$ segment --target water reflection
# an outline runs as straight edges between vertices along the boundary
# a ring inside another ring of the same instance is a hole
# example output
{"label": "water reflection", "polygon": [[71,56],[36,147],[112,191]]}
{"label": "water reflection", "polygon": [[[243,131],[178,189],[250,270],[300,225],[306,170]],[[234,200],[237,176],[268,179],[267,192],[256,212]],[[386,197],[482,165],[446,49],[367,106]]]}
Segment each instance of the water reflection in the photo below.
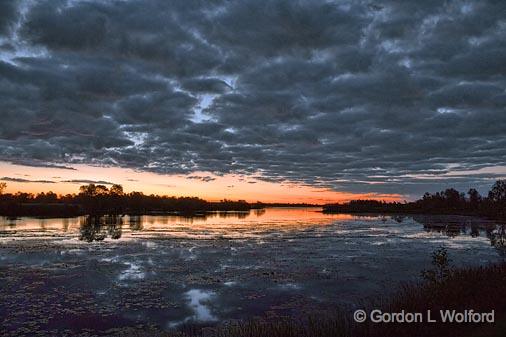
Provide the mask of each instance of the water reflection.
{"label": "water reflection", "polygon": [[503,224],[498,226],[493,230],[491,232],[487,233],[489,238],[490,238],[491,244],[493,246],[498,249],[501,255],[504,256],[506,255],[506,225]]}
{"label": "water reflection", "polygon": [[392,218],[394,220],[398,223],[402,223],[404,221],[405,217],[404,215],[393,215]]}
{"label": "water reflection", "polygon": [[[115,239],[119,239],[122,237],[124,226],[128,226],[131,231],[142,231],[144,220],[145,222],[144,216],[128,216],[126,220],[126,224],[123,216],[113,215],[109,215],[107,216],[88,216],[80,217],[79,240],[90,242],[97,241],[102,241],[107,238]],[[68,221],[64,222],[64,227],[68,227]]]}
{"label": "water reflection", "polygon": [[265,214],[266,210],[264,209],[254,209],[253,212],[257,217],[259,217]]}
{"label": "water reflection", "polygon": [[504,253],[506,249],[506,232],[505,225],[488,220],[470,217],[460,216],[407,215],[323,214],[319,208],[268,208],[266,209],[255,209],[248,212],[220,212],[201,214],[196,216],[162,215],[100,216],[89,216],[61,219],[16,218],[16,219],[0,218],[0,233],[2,237],[28,236],[40,238],[58,235],[75,238],[85,242],[95,242],[109,239],[116,240],[130,237],[143,238],[166,236],[177,238],[208,239],[240,239],[251,238],[260,240],[272,238],[277,240],[282,238],[288,240],[297,236],[314,237],[322,238],[328,236],[352,235],[359,237],[369,235],[373,236],[406,232],[415,233],[438,233],[448,237],[467,236],[471,238],[487,238],[492,246]]}
{"label": "water reflection", "polygon": [[131,230],[134,231],[139,231],[143,229],[143,217],[138,215],[129,217],[129,225]]}
{"label": "water reflection", "polygon": [[217,212],[217,213],[220,218],[235,217],[239,219],[244,219],[250,215],[250,212],[232,212],[234,213],[228,212]]}
{"label": "water reflection", "polygon": [[81,219],[81,223],[79,240],[90,242],[97,241],[102,241],[108,237],[112,239],[118,239],[122,237],[122,233],[123,217],[114,215],[112,216],[86,216]]}
{"label": "water reflection", "polygon": [[425,231],[430,232],[435,232],[443,234],[451,238],[468,235],[473,238],[484,236],[490,240],[491,245],[497,249],[501,255],[506,255],[506,224],[500,224],[487,220],[475,218],[459,216],[413,216],[414,220],[422,224]]}

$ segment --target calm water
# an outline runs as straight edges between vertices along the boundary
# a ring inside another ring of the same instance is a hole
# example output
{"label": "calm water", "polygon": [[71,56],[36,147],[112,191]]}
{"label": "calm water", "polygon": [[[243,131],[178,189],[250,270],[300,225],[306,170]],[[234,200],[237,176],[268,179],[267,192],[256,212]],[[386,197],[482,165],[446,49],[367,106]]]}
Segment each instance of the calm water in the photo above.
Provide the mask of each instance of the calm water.
{"label": "calm water", "polygon": [[[91,327],[98,332],[114,327],[141,325],[169,329],[188,322],[210,323],[254,316],[296,315],[305,310],[328,309],[340,304],[352,305],[362,298],[392,292],[400,281],[417,281],[422,269],[430,267],[430,254],[436,247],[447,247],[453,266],[485,264],[503,259],[505,255],[505,227],[492,221],[460,216],[375,216],[323,215],[319,209],[272,208],[248,213],[223,213],[200,217],[159,216],[52,219],[23,218],[14,220],[0,218],[0,314],[8,312],[2,323],[11,335],[21,335],[29,320],[32,330],[51,331],[66,329],[68,320],[79,321],[82,329]],[[26,307],[33,308],[27,315]]]}

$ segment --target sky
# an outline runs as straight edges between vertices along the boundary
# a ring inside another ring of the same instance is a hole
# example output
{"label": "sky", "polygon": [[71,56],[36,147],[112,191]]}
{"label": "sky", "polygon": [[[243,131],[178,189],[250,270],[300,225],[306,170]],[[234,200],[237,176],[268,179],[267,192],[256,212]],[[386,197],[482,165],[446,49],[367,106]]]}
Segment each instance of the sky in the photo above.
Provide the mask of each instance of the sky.
{"label": "sky", "polygon": [[120,183],[128,190],[175,195],[195,195],[210,199],[230,198],[267,201],[324,202],[364,198],[412,200],[427,191],[434,192],[451,186],[464,191],[474,186],[484,194],[495,181],[506,176],[506,1],[359,1],[282,0],[192,1],[7,0],[0,2],[0,179],[8,184],[8,190],[74,192],[85,182]]}

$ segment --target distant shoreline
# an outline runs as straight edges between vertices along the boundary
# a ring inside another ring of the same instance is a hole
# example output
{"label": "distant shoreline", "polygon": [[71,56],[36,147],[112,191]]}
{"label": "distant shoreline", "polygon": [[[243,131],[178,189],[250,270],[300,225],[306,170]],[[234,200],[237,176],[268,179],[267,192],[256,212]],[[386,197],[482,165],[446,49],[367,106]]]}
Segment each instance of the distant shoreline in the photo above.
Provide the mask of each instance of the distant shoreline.
{"label": "distant shoreline", "polygon": [[339,214],[362,215],[397,215],[401,216],[404,215],[408,216],[417,215],[424,215],[447,216],[458,216],[481,217],[486,218],[487,216],[480,214],[476,213],[452,211],[446,212],[430,212],[421,210],[403,211],[404,210],[395,211],[391,210],[387,211],[383,211],[371,210],[367,211],[361,210],[362,211],[350,210],[345,210],[333,211],[325,210],[325,206],[321,212],[324,214]]}
{"label": "distant shoreline", "polygon": [[476,217],[490,220],[499,221],[506,221],[505,215],[489,214],[481,213],[477,212],[453,211],[439,211],[417,210],[387,210],[383,211],[379,210],[353,210],[349,209],[337,210],[329,210],[324,207],[322,210],[322,214],[346,214],[359,216],[362,215],[366,216],[369,215],[384,215],[391,216],[395,215],[400,216],[426,215],[441,216],[461,216]]}
{"label": "distant shoreline", "polygon": [[466,194],[451,188],[433,194],[429,193],[425,193],[422,198],[412,202],[388,202],[373,200],[353,200],[346,203],[326,204],[323,208],[322,212],[328,214],[344,214],[371,213],[394,214],[422,214],[445,215],[459,215],[476,216],[499,220],[506,220],[506,181],[502,180],[498,180],[493,186],[486,197],[481,196],[476,189],[471,188]]}

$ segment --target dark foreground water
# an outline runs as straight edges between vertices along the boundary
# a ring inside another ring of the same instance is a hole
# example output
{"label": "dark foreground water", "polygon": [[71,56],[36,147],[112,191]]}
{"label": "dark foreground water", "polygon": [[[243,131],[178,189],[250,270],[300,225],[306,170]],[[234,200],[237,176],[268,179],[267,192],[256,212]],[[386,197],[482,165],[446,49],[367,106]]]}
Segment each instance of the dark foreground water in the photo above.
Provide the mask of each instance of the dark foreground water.
{"label": "dark foreground water", "polygon": [[447,247],[453,266],[478,265],[502,260],[505,255],[505,226],[487,220],[458,216],[373,216],[325,215],[315,208],[301,209],[273,208],[249,213],[214,214],[206,217],[157,216],[55,219],[0,219],[0,335],[12,336],[55,335],[83,336],[117,334],[125,327],[147,328],[168,330],[195,323],[207,325],[235,319],[292,315],[334,308],[338,305],[355,305],[362,299],[395,291],[400,281],[418,281],[421,269],[430,268],[430,252],[441,246]]}

